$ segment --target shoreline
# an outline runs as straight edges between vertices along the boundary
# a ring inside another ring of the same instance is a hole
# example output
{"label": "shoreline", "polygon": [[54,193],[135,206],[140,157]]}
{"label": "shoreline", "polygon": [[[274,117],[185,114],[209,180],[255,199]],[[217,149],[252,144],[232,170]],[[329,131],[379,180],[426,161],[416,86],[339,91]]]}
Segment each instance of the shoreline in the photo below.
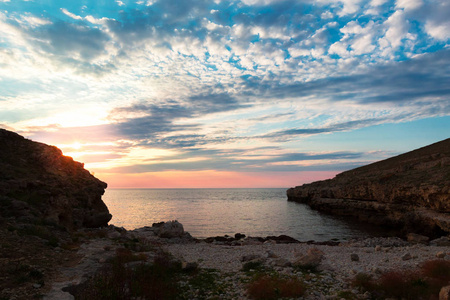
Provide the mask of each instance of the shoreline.
{"label": "shoreline", "polygon": [[[80,260],[69,268],[65,267],[60,268],[58,277],[54,281],[44,300],[74,299],[67,291],[76,291],[78,286],[90,280],[99,270],[107,265],[109,260],[125,245],[137,256],[146,257],[141,263],[151,263],[158,251],[166,252],[176,261],[188,268],[192,268],[198,272],[213,272],[221,284],[230,284],[230,289],[220,295],[220,299],[248,299],[246,292],[246,284],[257,270],[244,271],[247,266],[252,264],[290,278],[300,278],[308,286],[307,295],[301,299],[338,299],[339,292],[351,293],[357,299],[369,299],[367,292],[352,287],[350,282],[359,272],[377,276],[389,270],[412,270],[426,261],[435,260],[450,261],[450,238],[446,237],[423,244],[416,241],[406,241],[399,238],[371,238],[342,242],[330,241],[330,243],[300,242],[286,236],[278,240],[274,237],[261,238],[240,236],[239,239],[227,237],[217,237],[206,239],[195,239],[188,233],[183,231],[181,224],[169,221],[129,231],[112,225],[106,228],[85,230],[89,234],[102,232],[104,236],[86,240],[76,250],[76,255]],[[310,256],[311,251],[320,253],[316,271],[298,268],[299,259]],[[211,294],[199,299],[214,299],[214,291],[203,291]],[[161,233],[164,225],[170,224],[171,232]],[[195,298],[195,288],[190,295]]]}

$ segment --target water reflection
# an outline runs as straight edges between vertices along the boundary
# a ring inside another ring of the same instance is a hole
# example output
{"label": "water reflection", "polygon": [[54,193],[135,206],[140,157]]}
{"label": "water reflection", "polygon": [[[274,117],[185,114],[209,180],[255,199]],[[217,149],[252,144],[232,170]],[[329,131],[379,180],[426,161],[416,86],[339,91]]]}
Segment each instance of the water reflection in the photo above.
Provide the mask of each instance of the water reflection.
{"label": "water reflection", "polygon": [[103,198],[113,216],[111,223],[129,229],[148,226],[155,222],[177,220],[183,224],[186,230],[196,237],[201,238],[219,235],[233,235],[238,232],[251,236],[288,235],[303,241],[311,240],[322,241],[333,239],[343,239],[384,234],[375,228],[363,228],[343,219],[321,214],[312,210],[308,206],[292,202],[288,202],[285,193],[287,189],[125,189],[108,189]]}

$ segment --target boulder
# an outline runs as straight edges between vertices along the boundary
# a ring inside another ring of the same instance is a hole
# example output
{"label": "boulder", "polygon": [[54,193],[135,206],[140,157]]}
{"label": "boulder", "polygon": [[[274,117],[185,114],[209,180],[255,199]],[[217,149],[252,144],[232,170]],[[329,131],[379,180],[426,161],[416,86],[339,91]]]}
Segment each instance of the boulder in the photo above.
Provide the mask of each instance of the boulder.
{"label": "boulder", "polygon": [[324,257],[324,253],[320,250],[316,248],[312,248],[307,251],[307,254],[304,255],[296,254],[296,258],[297,257],[293,263],[293,266],[303,268],[313,269],[318,267],[322,261]]}
{"label": "boulder", "polygon": [[406,261],[412,259],[412,257],[410,253],[406,253],[400,258],[404,261]]}
{"label": "boulder", "polygon": [[429,237],[422,235],[414,233],[409,233],[407,236],[407,241],[413,244],[427,244],[429,240]]}
{"label": "boulder", "polygon": [[173,221],[164,222],[156,224],[156,233],[159,237],[166,238],[174,238],[178,237],[179,238],[183,237],[184,233],[184,229],[182,224],[175,220]]}
{"label": "boulder", "polygon": [[350,259],[351,257],[351,261],[358,262],[359,260],[359,256],[358,255],[353,253],[352,255],[351,253]]}

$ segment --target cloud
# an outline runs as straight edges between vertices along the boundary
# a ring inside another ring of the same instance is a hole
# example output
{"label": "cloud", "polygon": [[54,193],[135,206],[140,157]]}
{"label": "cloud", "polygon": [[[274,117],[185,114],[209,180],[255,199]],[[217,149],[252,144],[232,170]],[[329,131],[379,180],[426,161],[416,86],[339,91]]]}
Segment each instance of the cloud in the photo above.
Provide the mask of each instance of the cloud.
{"label": "cloud", "polygon": [[275,81],[259,95],[271,98],[308,97],[312,95],[332,102],[337,101],[351,101],[364,104],[379,102],[406,103],[412,104],[416,101],[420,100],[431,105],[440,101],[447,101],[450,94],[450,75],[443,70],[438,72],[442,67],[450,64],[450,50],[442,50],[435,53],[419,56],[412,60],[391,63],[371,68],[365,72],[347,76],[330,77],[302,83],[279,85]]}
{"label": "cloud", "polygon": [[63,22],[58,22],[50,25],[41,26],[35,36],[40,39],[35,41],[35,44],[45,51],[56,55],[68,57],[85,61],[90,61],[102,54],[105,48],[105,45],[109,38],[100,30],[84,25],[79,25]]}

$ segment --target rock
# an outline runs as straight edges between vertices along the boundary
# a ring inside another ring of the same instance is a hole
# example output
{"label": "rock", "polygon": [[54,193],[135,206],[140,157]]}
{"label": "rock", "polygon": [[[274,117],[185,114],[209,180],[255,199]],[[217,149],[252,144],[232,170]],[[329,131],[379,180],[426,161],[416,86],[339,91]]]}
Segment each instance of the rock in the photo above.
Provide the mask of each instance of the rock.
{"label": "rock", "polygon": [[351,261],[358,262],[359,260],[359,256],[358,255],[353,253],[352,255],[351,253],[350,259],[351,257]]}
{"label": "rock", "polygon": [[169,238],[182,237],[184,233],[184,229],[182,224],[175,220],[176,221],[171,221],[160,223],[160,224],[156,226],[156,234],[160,237],[165,238]]}
{"label": "rock", "polygon": [[446,236],[444,236],[437,239],[432,240],[429,244],[432,246],[443,246],[447,247],[450,246],[450,238]]}
{"label": "rock", "polygon": [[269,236],[265,238],[266,241],[271,240],[277,241],[275,242],[277,243],[285,244],[292,243],[299,243],[299,241],[289,236],[285,235],[282,235],[278,236]]}
{"label": "rock", "polygon": [[439,300],[450,300],[450,286],[444,286],[446,287],[442,287],[439,294]]}
{"label": "rock", "polygon": [[407,232],[419,229],[420,233],[432,236],[444,232],[450,233],[450,219],[448,215],[450,211],[450,177],[446,175],[450,173],[450,138],[440,142],[394,157],[338,174],[335,178],[303,185],[287,190],[288,200],[307,204],[314,209],[338,215],[352,216],[362,221],[383,226],[403,227]]}
{"label": "rock", "polygon": [[308,250],[306,255],[297,255],[298,257],[293,263],[294,266],[302,268],[316,268],[319,266],[323,259],[324,255],[324,253],[318,249],[314,248],[312,248]]}
{"label": "rock", "polygon": [[437,253],[436,252],[436,257],[439,258],[445,258],[446,254],[445,252],[441,251]]}
{"label": "rock", "polygon": [[115,231],[109,231],[107,235],[108,237],[108,238],[112,239],[116,239],[121,237],[121,234],[117,231],[113,230]]}
{"label": "rock", "polygon": [[279,267],[283,267],[283,268],[292,266],[292,263],[288,260],[284,258],[277,258],[272,261],[272,263],[273,265]]}
{"label": "rock", "polygon": [[234,237],[235,237],[236,240],[239,240],[244,238],[247,236],[245,234],[237,233],[236,233]]}
{"label": "rock", "polygon": [[34,285],[33,283],[33,288],[37,289],[42,287],[42,285],[37,283],[35,283]]}
{"label": "rock", "polygon": [[248,254],[250,255],[245,255],[240,258],[241,263],[242,262],[246,262],[262,259],[262,256],[255,254]]}
{"label": "rock", "polygon": [[381,251],[382,249],[380,245],[375,246],[375,249],[373,249],[377,252]]}
{"label": "rock", "polygon": [[406,253],[400,258],[404,261],[412,259],[412,257],[410,253]]}
{"label": "rock", "polygon": [[[0,216],[6,217],[13,216],[20,217],[27,216],[30,211],[35,217],[48,223],[63,227],[70,232],[84,227],[102,227],[107,226],[111,216],[105,204],[101,198],[108,184],[97,179],[84,168],[84,164],[75,161],[70,157],[64,156],[61,150],[56,147],[32,141],[10,131],[0,129],[0,178],[0,197],[5,196],[10,197],[11,201],[0,201]],[[27,223],[27,218],[15,219]]]}
{"label": "rock", "polygon": [[267,250],[266,255],[268,258],[278,258],[278,254],[277,256],[272,250]]}
{"label": "rock", "polygon": [[421,235],[413,233],[409,233],[407,236],[408,243],[409,242],[413,244],[427,244],[427,243],[429,240],[430,239],[426,236]]}
{"label": "rock", "polygon": [[248,237],[242,241],[242,245],[259,245],[263,244],[264,241],[259,240],[261,239],[250,237]]}
{"label": "rock", "polygon": [[194,262],[188,262],[182,261],[181,267],[183,268],[181,269],[187,272],[191,272],[194,271],[198,269],[198,263]]}

